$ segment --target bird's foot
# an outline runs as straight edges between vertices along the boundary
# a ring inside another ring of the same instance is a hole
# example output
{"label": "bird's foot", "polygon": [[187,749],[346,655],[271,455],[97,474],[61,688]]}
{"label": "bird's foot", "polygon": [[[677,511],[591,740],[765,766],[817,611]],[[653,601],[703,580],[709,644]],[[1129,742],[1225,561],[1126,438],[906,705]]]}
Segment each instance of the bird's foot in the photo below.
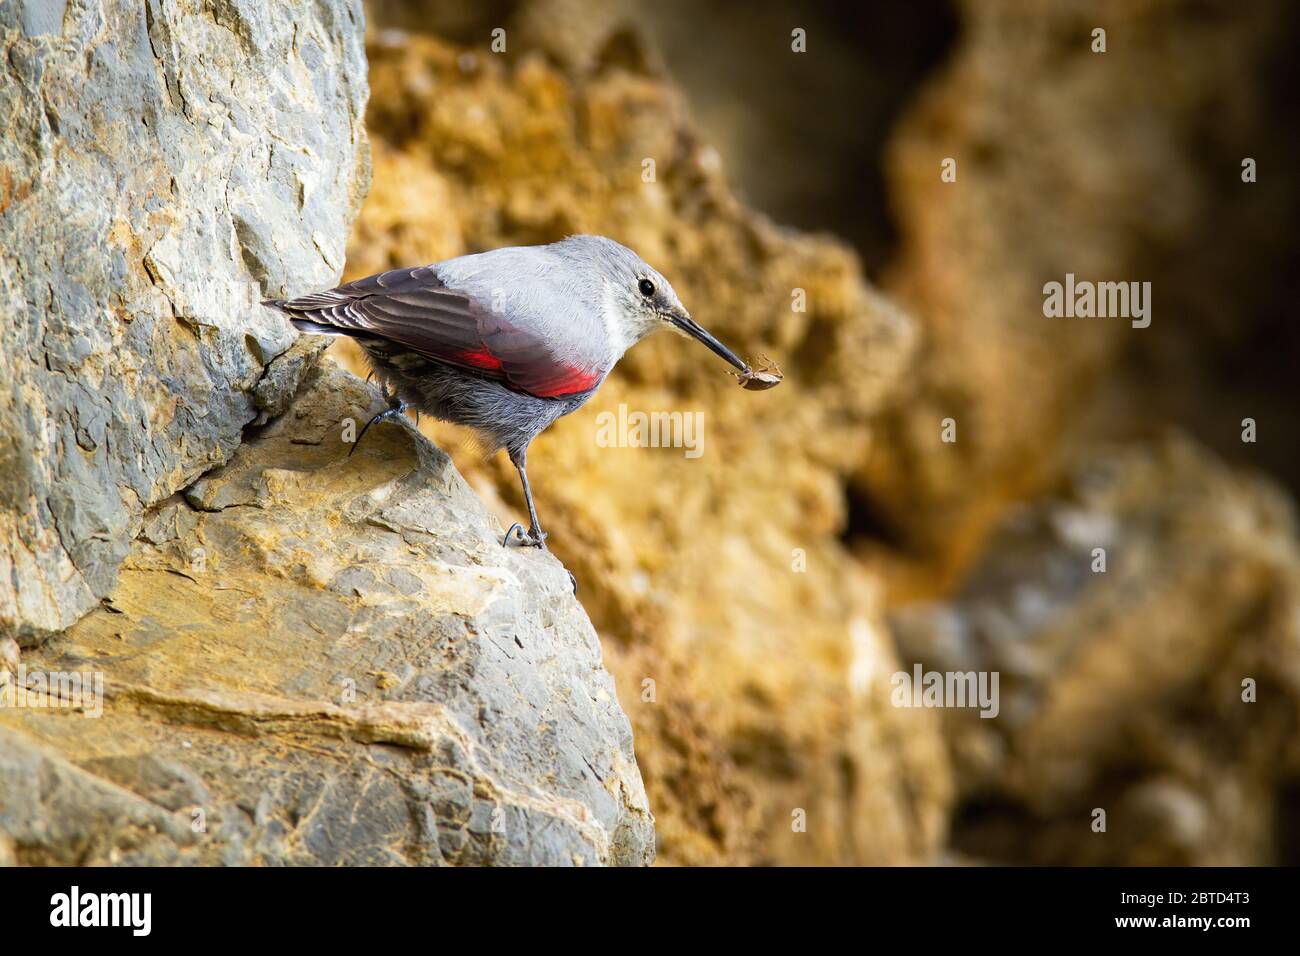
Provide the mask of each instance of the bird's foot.
{"label": "bird's foot", "polygon": [[391,404],[388,408],[372,417],[362,429],[348,453],[349,458],[354,453],[369,429],[378,422],[400,418],[410,406],[409,403],[403,402],[387,395]]}
{"label": "bird's foot", "polygon": [[510,546],[512,543],[522,547],[534,547],[546,550],[545,541],[547,534],[534,526],[525,531],[521,523],[515,523],[508,529],[502,542],[502,546]]}
{"label": "bird's foot", "polygon": [[[521,523],[514,523],[507,531],[502,543],[504,548],[510,546],[513,538],[515,543],[519,546],[529,546],[547,550],[545,544],[546,533],[535,529],[525,531]],[[577,579],[572,572],[565,569],[570,579],[573,594],[576,596],[578,589]]]}

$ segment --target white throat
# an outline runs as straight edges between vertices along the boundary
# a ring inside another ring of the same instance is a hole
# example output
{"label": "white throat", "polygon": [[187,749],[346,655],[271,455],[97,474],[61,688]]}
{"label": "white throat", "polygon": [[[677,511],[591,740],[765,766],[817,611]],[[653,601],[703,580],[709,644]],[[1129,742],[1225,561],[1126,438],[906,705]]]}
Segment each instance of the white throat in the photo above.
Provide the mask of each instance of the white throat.
{"label": "white throat", "polygon": [[600,317],[611,352],[611,357],[616,361],[638,340],[630,336],[630,332],[621,320],[620,312],[616,304],[614,290],[607,285],[603,291],[600,313]]}

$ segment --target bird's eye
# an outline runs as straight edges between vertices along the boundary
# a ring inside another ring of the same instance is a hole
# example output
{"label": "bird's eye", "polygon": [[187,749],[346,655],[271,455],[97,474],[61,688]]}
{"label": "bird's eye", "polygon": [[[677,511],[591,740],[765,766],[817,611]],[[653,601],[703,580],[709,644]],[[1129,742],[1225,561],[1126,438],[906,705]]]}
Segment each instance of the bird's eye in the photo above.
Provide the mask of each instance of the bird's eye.
{"label": "bird's eye", "polygon": [[638,284],[639,291],[643,296],[648,298],[654,295],[655,291],[655,286],[653,282],[648,279],[641,279]]}

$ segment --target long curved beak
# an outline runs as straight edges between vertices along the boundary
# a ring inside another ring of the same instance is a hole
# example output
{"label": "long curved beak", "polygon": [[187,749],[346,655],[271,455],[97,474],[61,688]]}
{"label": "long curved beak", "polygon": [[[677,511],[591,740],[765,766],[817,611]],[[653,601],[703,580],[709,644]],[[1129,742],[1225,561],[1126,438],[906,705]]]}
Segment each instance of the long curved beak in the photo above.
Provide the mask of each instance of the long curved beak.
{"label": "long curved beak", "polygon": [[684,332],[702,343],[716,354],[741,371],[749,371],[749,366],[734,353],[710,333],[698,324],[688,315],[674,314],[668,316],[673,325]]}

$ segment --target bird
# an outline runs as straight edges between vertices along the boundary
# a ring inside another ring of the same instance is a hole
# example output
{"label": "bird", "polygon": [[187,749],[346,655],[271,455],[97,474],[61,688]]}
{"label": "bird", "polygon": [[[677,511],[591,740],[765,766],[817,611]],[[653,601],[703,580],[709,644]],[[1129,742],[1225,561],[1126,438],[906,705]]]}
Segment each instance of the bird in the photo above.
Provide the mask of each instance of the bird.
{"label": "bird", "polygon": [[298,331],[350,337],[362,348],[390,406],[366,425],[403,414],[408,408],[477,431],[488,455],[504,448],[519,475],[529,519],[528,529],[515,522],[501,542],[547,549],[527,473],[527,452],[537,435],[590,400],[628,349],[653,332],[668,328],[698,341],[746,376],[754,374],[748,364],[693,319],[667,279],[626,246],[600,235],[574,235],[550,244],[505,247],[411,268],[397,268],[293,299],[264,299],[263,305],[286,314]]}

